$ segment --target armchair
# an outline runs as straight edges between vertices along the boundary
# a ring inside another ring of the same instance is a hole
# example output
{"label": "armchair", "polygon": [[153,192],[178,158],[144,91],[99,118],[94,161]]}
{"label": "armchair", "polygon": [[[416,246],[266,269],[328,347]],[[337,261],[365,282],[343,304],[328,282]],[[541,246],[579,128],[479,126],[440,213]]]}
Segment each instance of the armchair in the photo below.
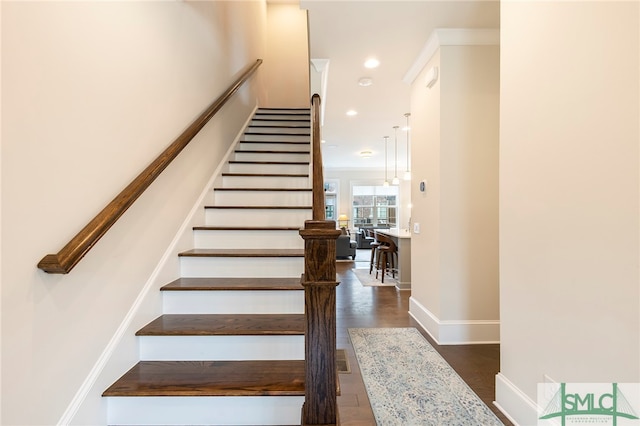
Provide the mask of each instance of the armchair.
{"label": "armchair", "polygon": [[350,255],[354,261],[355,260],[356,254],[357,243],[355,241],[351,241],[350,235],[340,235],[336,242],[336,258],[348,258]]}

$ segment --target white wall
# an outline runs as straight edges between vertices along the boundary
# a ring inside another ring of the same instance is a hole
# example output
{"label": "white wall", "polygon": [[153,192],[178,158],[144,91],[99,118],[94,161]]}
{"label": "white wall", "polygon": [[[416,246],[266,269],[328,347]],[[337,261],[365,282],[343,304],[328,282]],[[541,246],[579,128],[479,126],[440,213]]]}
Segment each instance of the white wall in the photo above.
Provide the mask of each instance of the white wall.
{"label": "white wall", "polygon": [[[148,283],[149,295],[130,328],[153,317],[159,306],[157,288],[178,273],[176,256],[170,256],[169,264],[156,277],[153,272],[191,208],[257,101],[257,76],[219,114],[79,264],[69,275],[48,275],[35,267],[44,254],[56,252],[177,136],[211,102],[235,79],[241,70],[264,55],[266,5],[262,2],[56,2],[2,2],[2,372],[2,424],[50,425],[60,421],[90,424],[104,423],[104,406],[99,396],[104,376],[132,366],[136,356],[134,337],[128,331],[120,343],[116,334]],[[108,362],[109,374],[101,374],[84,402],[72,399],[90,373],[94,374],[100,356],[117,342],[128,349]],[[75,418],[67,409],[73,401],[81,411]],[[177,248],[188,248],[189,241],[182,241]]]}
{"label": "white wall", "polygon": [[269,3],[267,7],[267,50],[269,57],[269,61],[265,61],[265,67],[267,96],[264,106],[275,107],[299,107],[308,108],[310,104],[309,59],[309,49],[306,10],[301,10],[297,3]]}
{"label": "white wall", "polygon": [[536,385],[547,375],[556,382],[640,382],[639,172],[640,58],[638,2],[531,2],[501,2],[500,231],[501,370],[497,380],[497,402],[520,424],[535,424]]}
{"label": "white wall", "polygon": [[[413,184],[411,188],[411,197],[413,206],[412,223],[420,225],[420,233],[412,233],[411,243],[412,248],[412,268],[412,298],[418,301],[436,317],[441,317],[441,308],[439,279],[440,273],[440,200],[441,196],[440,173],[441,166],[440,160],[441,111],[440,107],[441,87],[439,81],[429,90],[422,83],[429,68],[441,66],[440,49],[432,57],[418,76],[412,88],[411,104],[412,124],[411,165]],[[426,181],[426,192],[419,192],[419,181]]]}
{"label": "white wall", "polygon": [[443,286],[441,320],[498,320],[498,141],[499,99],[499,46],[446,46],[441,49],[441,121],[440,157],[441,211],[440,224],[442,267],[440,281]]}
{"label": "white wall", "polygon": [[[499,340],[498,270],[498,150],[499,47],[495,45],[474,45],[472,39],[464,45],[452,44],[441,34],[440,45],[413,83],[411,95],[412,129],[412,166],[414,181],[412,188],[413,213],[412,222],[420,224],[420,233],[412,233],[412,265],[421,265],[412,269],[412,294],[410,312],[440,344],[493,342]],[[438,67],[439,79],[431,89],[425,83],[426,74],[433,67]],[[427,192],[420,192],[418,185],[421,180],[427,181]]]}

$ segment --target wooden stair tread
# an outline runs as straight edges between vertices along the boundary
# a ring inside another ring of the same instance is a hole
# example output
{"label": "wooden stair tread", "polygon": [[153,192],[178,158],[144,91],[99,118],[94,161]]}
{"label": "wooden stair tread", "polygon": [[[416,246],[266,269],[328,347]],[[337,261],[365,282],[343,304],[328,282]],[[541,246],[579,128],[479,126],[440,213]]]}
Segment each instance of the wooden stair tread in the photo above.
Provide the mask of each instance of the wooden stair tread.
{"label": "wooden stair tread", "polygon": [[286,174],[288,173],[242,173],[224,172],[221,176],[227,176],[234,177],[232,176],[253,177],[309,177],[309,173],[298,173],[296,174],[292,173]]}
{"label": "wooden stair tread", "polygon": [[239,142],[241,143],[245,143],[262,144],[297,144],[304,145],[302,144],[310,145],[310,141],[269,141],[261,140],[251,141],[243,140]]}
{"label": "wooden stair tread", "polygon": [[188,257],[304,257],[304,249],[192,249],[179,253],[179,256]]}
{"label": "wooden stair tread", "polygon": [[286,120],[301,121],[307,121],[307,122],[311,120],[311,116],[310,112],[304,111],[298,112],[285,113],[281,112],[257,112],[251,120],[261,120],[267,118],[271,118],[274,116],[278,116],[277,120],[281,120],[286,121]]}
{"label": "wooden stair tread", "polygon": [[221,336],[240,335],[244,336],[253,335],[304,335],[305,325],[305,318],[303,314],[164,314],[151,322],[137,332],[137,336]]}
{"label": "wooden stair tread", "polygon": [[304,395],[304,360],[293,360],[289,361],[141,361],[126,373],[104,392],[102,396],[299,396]]}
{"label": "wooden stair tread", "polygon": [[256,121],[273,121],[282,122],[303,123],[310,124],[312,119],[310,112],[301,111],[301,112],[290,113],[272,112],[257,112],[251,119],[252,123]]}
{"label": "wooden stair tread", "polygon": [[194,226],[193,230],[205,230],[239,231],[299,231],[302,227],[280,226]]}
{"label": "wooden stair tread", "polygon": [[[310,115],[310,108],[269,108],[267,109],[258,109],[254,115],[287,115],[291,116],[306,115],[304,116]],[[285,113],[289,110],[289,114]]]}
{"label": "wooden stair tread", "polygon": [[229,291],[245,290],[249,291],[256,290],[262,291],[267,290],[271,291],[286,290],[286,291],[295,290],[303,291],[300,278],[282,277],[256,278],[198,277],[183,277],[175,280],[163,286],[160,291],[199,291],[206,290]]}
{"label": "wooden stair tread", "polygon": [[310,133],[306,133],[298,132],[295,133],[291,132],[292,133],[284,132],[261,132],[245,131],[244,134],[246,135],[277,136],[310,136]]}
{"label": "wooden stair tread", "polygon": [[205,206],[204,209],[272,209],[276,210],[279,209],[288,210],[292,210],[299,209],[308,210],[312,209],[312,206],[239,206],[217,205],[213,205],[209,206]]}
{"label": "wooden stair tread", "polygon": [[[270,116],[276,114],[263,114],[263,117],[254,117],[251,121],[281,122],[286,121],[284,122],[289,122],[296,123],[294,122],[305,123],[309,123],[311,118],[274,118]],[[292,117],[297,117],[304,116],[308,117],[308,114],[296,114]],[[280,116],[283,114],[279,114]]]}
{"label": "wooden stair tread", "polygon": [[280,150],[245,150],[239,149],[234,151],[235,153],[254,154],[258,153],[261,154],[296,154],[301,155],[310,154],[310,152],[305,150],[294,151]]}
{"label": "wooden stair tread", "polygon": [[265,106],[257,108],[257,113],[264,111],[310,111],[310,108],[306,106],[304,107],[270,107]]}
{"label": "wooden stair tread", "polygon": [[[274,128],[297,129],[307,129],[311,127],[310,125],[281,124],[273,125],[275,124],[252,124],[247,128]],[[298,121],[303,121],[307,123],[308,123],[308,120],[300,120]],[[285,119],[281,119],[283,120],[277,120],[280,121],[288,121]]]}
{"label": "wooden stair tread", "polygon": [[255,114],[256,116],[261,115],[284,115],[293,117],[298,116],[310,116],[310,109],[308,108],[291,109],[279,108],[278,109],[274,108],[270,108],[267,110],[261,109],[257,110]]}
{"label": "wooden stair tread", "polygon": [[277,164],[284,165],[307,165],[310,163],[307,161],[300,161],[296,162],[292,161],[262,161],[242,160],[231,160],[227,163],[234,164],[268,164],[279,165]]}
{"label": "wooden stair tread", "polygon": [[238,188],[230,187],[217,187],[213,189],[216,191],[268,191],[291,192],[308,192],[313,190],[310,188],[269,188],[247,187],[248,188],[242,187],[236,187]]}

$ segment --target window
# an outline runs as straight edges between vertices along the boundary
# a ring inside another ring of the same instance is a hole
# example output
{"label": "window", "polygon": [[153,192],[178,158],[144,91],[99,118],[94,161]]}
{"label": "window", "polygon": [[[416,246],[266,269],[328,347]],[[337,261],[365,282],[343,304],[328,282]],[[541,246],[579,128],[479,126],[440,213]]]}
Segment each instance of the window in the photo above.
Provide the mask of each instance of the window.
{"label": "window", "polygon": [[325,220],[337,220],[337,216],[336,212],[337,208],[337,192],[338,182],[329,180],[324,182],[325,200]]}
{"label": "window", "polygon": [[353,185],[353,218],[355,227],[388,225],[390,227],[397,227],[397,213],[398,187],[394,186],[357,186]]}
{"label": "window", "polygon": [[337,218],[335,211],[336,211],[336,195],[334,194],[326,194],[325,197],[325,219],[328,220],[336,220]]}

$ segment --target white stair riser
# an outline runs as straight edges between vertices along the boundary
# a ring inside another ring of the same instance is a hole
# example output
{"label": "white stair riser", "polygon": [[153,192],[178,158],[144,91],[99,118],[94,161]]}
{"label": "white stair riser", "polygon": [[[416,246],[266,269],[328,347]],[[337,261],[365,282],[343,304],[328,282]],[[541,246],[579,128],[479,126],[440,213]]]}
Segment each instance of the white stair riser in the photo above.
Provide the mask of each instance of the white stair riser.
{"label": "white stair riser", "polygon": [[284,177],[276,176],[272,177],[266,176],[223,176],[221,182],[221,186],[228,188],[310,188],[310,179],[307,177]]}
{"label": "white stair riser", "polygon": [[228,171],[232,173],[248,173],[271,174],[275,173],[298,174],[309,173],[309,164],[266,164],[244,163],[228,163]]}
{"label": "white stair riser", "polygon": [[203,291],[163,291],[163,314],[170,314],[279,314],[297,314],[304,313],[304,290],[286,290],[238,291],[230,290],[213,292]]}
{"label": "white stair riser", "polygon": [[205,225],[212,226],[290,226],[303,227],[305,220],[310,220],[312,216],[311,209],[222,209],[208,208],[205,212]]}
{"label": "white stair riser", "polygon": [[214,204],[224,206],[308,206],[312,205],[312,195],[311,191],[214,191]]}
{"label": "white stair riser", "polygon": [[309,137],[310,133],[310,128],[303,128],[281,127],[269,127],[251,126],[246,129],[247,132],[252,133],[260,133],[279,134],[277,135],[283,134],[304,135]]}
{"label": "white stair riser", "polygon": [[304,259],[301,257],[285,257],[279,258],[267,257],[251,258],[229,257],[180,257],[181,277],[252,277],[256,278],[265,277],[298,277],[304,272]]}
{"label": "white stair riser", "polygon": [[249,153],[238,151],[235,154],[235,160],[240,161],[275,161],[298,162],[310,162],[310,155],[307,153],[299,154],[301,153]]}
{"label": "white stair riser", "polygon": [[265,249],[269,248],[278,249],[288,248],[299,249],[304,249],[304,241],[299,235],[298,231],[282,230],[266,230],[262,231],[250,230],[196,230],[194,233],[194,242],[195,248],[216,249],[226,248],[231,249],[248,248]]}
{"label": "white stair riser", "polygon": [[304,360],[304,335],[274,335],[252,336],[140,336],[140,359],[148,361],[198,361],[217,360],[221,361],[244,360]]}
{"label": "white stair riser", "polygon": [[291,126],[308,129],[310,125],[310,120],[303,117],[298,118],[295,116],[291,117],[275,118],[254,118],[251,122],[250,126]]}
{"label": "white stair riser", "polygon": [[286,425],[299,424],[304,396],[234,397],[108,397],[108,424],[115,425],[248,425]]}
{"label": "white stair riser", "polygon": [[311,139],[310,136],[300,135],[263,135],[247,134],[243,134],[243,141],[260,141],[283,142],[310,142]]}
{"label": "white stair riser", "polygon": [[238,150],[268,150],[291,151],[310,151],[310,143],[303,143],[271,142],[240,142],[238,146]]}

